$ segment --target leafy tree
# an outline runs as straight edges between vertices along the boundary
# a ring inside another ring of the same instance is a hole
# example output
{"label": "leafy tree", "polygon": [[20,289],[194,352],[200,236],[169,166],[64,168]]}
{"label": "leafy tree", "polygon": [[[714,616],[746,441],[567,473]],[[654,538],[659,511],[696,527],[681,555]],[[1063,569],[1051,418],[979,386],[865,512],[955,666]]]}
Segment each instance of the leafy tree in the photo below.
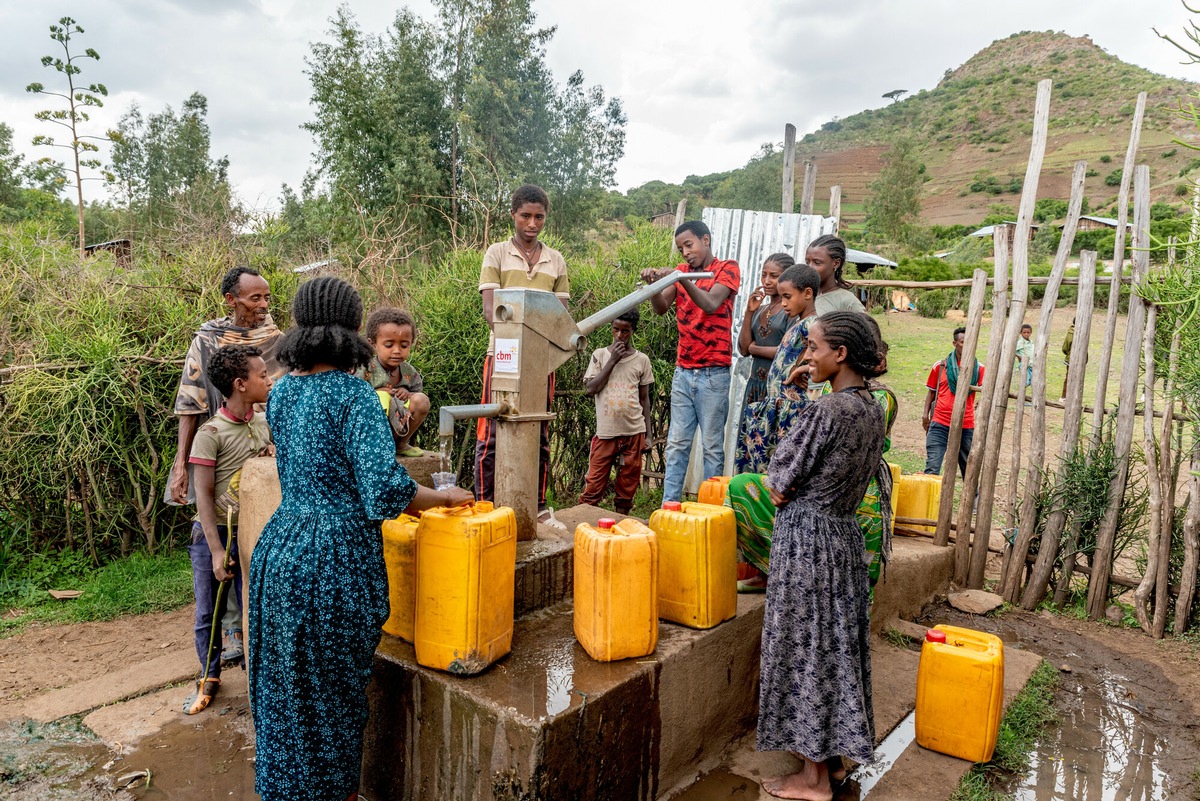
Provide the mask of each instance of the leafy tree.
{"label": "leafy tree", "polygon": [[77,86],[76,82],[83,69],[75,63],[82,59],[99,60],[99,54],[90,47],[81,54],[71,52],[70,42],[73,35],[85,32],[71,17],[62,17],[58,24],[50,26],[50,37],[62,46],[66,58],[48,55],[41,58],[42,67],[52,66],[66,79],[67,93],[48,91],[42,83],[34,82],[26,86],[27,92],[61,98],[66,102],[66,108],[41,110],[34,115],[39,120],[60,125],[69,130],[71,135],[70,144],[57,144],[52,137],[41,135],[35,136],[32,144],[68,148],[72,153],[78,213],[78,245],[80,258],[84,256],[85,238],[84,204],[82,184],[84,179],[83,168],[99,169],[101,165],[98,158],[89,155],[99,151],[95,141],[107,141],[110,137],[80,134],[81,125],[89,121],[88,107],[103,107],[100,97],[108,95],[106,87],[99,83]]}
{"label": "leafy tree", "polygon": [[896,89],[882,95],[883,98],[892,100],[893,102],[897,102],[903,95],[908,93],[908,90],[900,89]]}
{"label": "leafy tree", "polygon": [[870,186],[871,195],[866,204],[866,229],[872,235],[894,243],[906,243],[919,216],[921,208],[921,195],[925,167],[920,161],[915,138],[902,134],[896,137],[883,157],[883,167],[878,177]]}
{"label": "leafy tree", "polygon": [[780,209],[782,165],[782,151],[777,151],[773,143],[764,143],[757,154],[740,170],[728,174],[713,191],[711,205],[720,207],[752,210],[775,211]]}
{"label": "leafy tree", "polygon": [[21,155],[13,152],[12,147],[13,130],[6,124],[0,122],[0,207],[13,206],[17,203],[21,188],[20,173],[21,163],[23,159]]}
{"label": "leafy tree", "polygon": [[1042,198],[1036,201],[1034,211],[1034,221],[1044,223],[1060,219],[1066,216],[1069,206],[1068,201],[1052,198]]}

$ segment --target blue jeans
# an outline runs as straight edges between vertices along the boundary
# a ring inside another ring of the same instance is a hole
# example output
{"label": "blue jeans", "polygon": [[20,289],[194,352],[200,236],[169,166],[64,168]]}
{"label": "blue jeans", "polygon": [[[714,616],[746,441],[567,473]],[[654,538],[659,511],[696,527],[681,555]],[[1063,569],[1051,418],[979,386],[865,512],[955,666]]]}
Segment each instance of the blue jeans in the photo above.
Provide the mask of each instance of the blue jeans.
{"label": "blue jeans", "polygon": [[728,411],[731,374],[729,367],[715,367],[691,369],[676,367],[671,387],[671,416],[665,455],[664,501],[680,501],[696,427],[700,428],[705,478],[721,475],[724,463],[724,432]]}
{"label": "blue jeans", "polygon": [[[232,596],[237,608],[241,612],[241,565],[235,563],[238,557],[236,537],[230,545],[228,554],[235,562],[233,570],[234,577],[220,593],[221,601],[218,609],[216,603],[220,583],[216,579],[213,572],[211,551],[199,523],[195,522],[193,526],[192,544],[188,547],[193,569],[193,582],[196,604],[194,632],[196,652],[203,670],[207,662],[207,678],[219,678],[221,674],[220,654],[222,649],[222,642],[220,630],[213,634],[214,616],[218,627]],[[227,537],[226,526],[218,526],[218,534],[224,542]]]}
{"label": "blue jeans", "polygon": [[[927,460],[924,473],[929,474],[940,474],[948,443],[949,426],[931,421],[926,437]],[[962,475],[965,479],[966,466],[973,439],[973,428],[963,428],[962,433],[958,461]]]}

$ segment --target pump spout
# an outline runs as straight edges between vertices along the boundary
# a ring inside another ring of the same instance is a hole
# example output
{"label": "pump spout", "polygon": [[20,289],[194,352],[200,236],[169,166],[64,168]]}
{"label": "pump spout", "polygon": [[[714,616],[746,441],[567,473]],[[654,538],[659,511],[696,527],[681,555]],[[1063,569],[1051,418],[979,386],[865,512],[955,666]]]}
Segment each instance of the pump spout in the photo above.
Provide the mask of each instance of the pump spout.
{"label": "pump spout", "polygon": [[499,403],[452,406],[442,406],[439,411],[439,436],[445,438],[453,437],[455,421],[464,419],[485,418],[496,418],[504,412],[504,405]]}
{"label": "pump spout", "polygon": [[622,314],[636,307],[659,292],[682,280],[694,280],[712,278],[714,274],[710,272],[692,272],[686,273],[675,271],[653,283],[642,287],[581,321],[577,325],[578,331],[585,337]]}

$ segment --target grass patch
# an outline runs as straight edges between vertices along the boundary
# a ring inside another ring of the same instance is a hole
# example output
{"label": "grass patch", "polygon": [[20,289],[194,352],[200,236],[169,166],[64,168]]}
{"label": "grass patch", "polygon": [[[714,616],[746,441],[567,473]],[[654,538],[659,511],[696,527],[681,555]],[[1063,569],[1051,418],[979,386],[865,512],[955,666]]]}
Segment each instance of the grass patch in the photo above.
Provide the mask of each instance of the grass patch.
{"label": "grass patch", "polygon": [[962,780],[950,801],[997,801],[1014,797],[1001,788],[1005,782],[1024,771],[1029,766],[1029,755],[1045,727],[1057,719],[1053,706],[1054,693],[1059,681],[1059,673],[1049,662],[1043,661],[1035,671],[1027,684],[1010,705],[1002,720],[995,752],[991,761],[974,767]]}
{"label": "grass patch", "polygon": [[[118,560],[93,571],[67,586],[58,585],[58,575],[42,576],[33,581],[11,582],[5,595],[0,598],[0,637],[10,636],[32,623],[68,623],[110,620],[124,615],[166,611],[186,605],[193,601],[191,561],[185,549],[152,556],[139,551],[126,559]],[[81,589],[84,595],[74,600],[54,600],[46,589]]]}
{"label": "grass patch", "polygon": [[887,643],[893,647],[904,650],[908,650],[910,645],[910,640],[906,635],[895,628],[890,626],[883,632],[883,638]]}

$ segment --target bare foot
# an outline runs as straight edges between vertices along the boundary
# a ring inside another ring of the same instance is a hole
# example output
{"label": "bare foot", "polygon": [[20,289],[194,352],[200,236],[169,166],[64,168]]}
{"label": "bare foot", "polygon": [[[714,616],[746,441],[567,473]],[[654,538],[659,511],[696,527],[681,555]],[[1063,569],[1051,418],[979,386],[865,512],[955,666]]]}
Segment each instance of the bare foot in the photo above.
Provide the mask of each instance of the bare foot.
{"label": "bare foot", "polygon": [[803,801],[832,801],[833,796],[828,779],[829,775],[823,764],[813,773],[817,774],[814,782],[810,774],[803,771],[780,777],[762,780],[761,786],[770,796],[786,799],[799,799]]}

